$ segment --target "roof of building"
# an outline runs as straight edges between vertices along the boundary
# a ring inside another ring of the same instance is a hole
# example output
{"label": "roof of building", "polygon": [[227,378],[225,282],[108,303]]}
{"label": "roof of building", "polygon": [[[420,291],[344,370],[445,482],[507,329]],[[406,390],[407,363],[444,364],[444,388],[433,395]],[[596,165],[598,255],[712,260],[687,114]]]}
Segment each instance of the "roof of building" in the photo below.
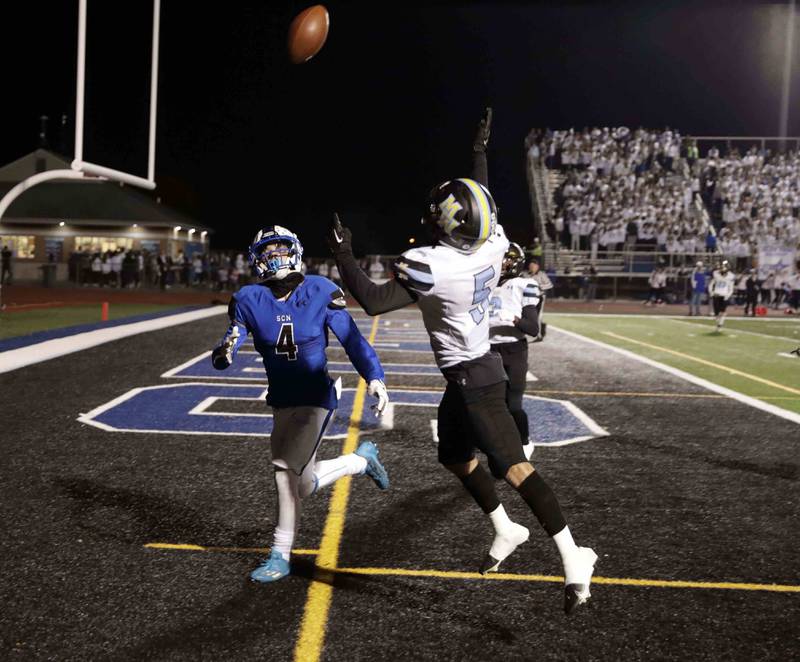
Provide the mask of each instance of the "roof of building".
{"label": "roof of building", "polygon": [[40,172],[58,169],[70,169],[71,165],[68,158],[42,148],[38,149],[0,168],[0,183],[9,183],[16,184],[29,177]]}
{"label": "roof of building", "polygon": [[[199,231],[212,231],[207,227],[199,224],[187,215],[160,203],[148,192],[118,182],[102,181],[94,178],[82,180],[54,180],[37,185],[24,192],[12,203],[2,219],[3,223],[49,224],[60,221],[65,221],[73,224],[129,226],[133,223],[148,226],[195,228]],[[37,150],[5,166],[0,169],[0,198],[21,181],[38,172],[71,167],[65,158],[43,149]]]}

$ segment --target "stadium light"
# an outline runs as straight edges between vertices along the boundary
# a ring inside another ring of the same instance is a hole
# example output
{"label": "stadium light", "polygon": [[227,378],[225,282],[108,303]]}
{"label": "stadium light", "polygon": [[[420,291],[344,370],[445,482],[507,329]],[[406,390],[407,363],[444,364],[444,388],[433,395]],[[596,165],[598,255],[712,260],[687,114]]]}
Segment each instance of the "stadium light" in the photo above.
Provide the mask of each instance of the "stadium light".
{"label": "stadium light", "polygon": [[409,244],[413,244],[415,243],[415,239],[414,237],[410,237],[408,241]]}
{"label": "stadium light", "polygon": [[59,227],[63,227],[65,226],[65,222],[64,221],[60,221],[62,222],[59,222]]}
{"label": "stadium light", "polygon": [[190,241],[192,236],[192,235],[197,231],[193,228],[188,230],[188,234]]}
{"label": "stadium light", "polygon": [[131,226],[134,228],[138,228],[138,224],[136,223],[135,223]]}
{"label": "stadium light", "polygon": [[207,232],[208,231],[201,231],[200,235],[201,239],[201,242],[204,242],[206,238]]}

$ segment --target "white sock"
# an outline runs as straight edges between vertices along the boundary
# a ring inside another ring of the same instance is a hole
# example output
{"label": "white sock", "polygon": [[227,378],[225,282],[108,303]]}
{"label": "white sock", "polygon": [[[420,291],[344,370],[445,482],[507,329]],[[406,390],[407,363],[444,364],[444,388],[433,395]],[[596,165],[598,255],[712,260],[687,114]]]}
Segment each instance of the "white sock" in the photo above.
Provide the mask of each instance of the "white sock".
{"label": "white sock", "polygon": [[284,559],[289,560],[290,554],[298,527],[302,510],[302,504],[298,491],[298,485],[299,477],[290,471],[275,468],[275,480],[278,497],[278,511],[277,522],[273,538],[273,549],[282,553]]}
{"label": "white sock", "polygon": [[274,532],[272,550],[280,552],[285,560],[289,560],[294,539],[296,533],[292,530],[285,530],[279,527],[276,527]]}
{"label": "white sock", "polygon": [[314,466],[313,471],[316,482],[316,491],[331,484],[340,478],[347,475],[355,475],[363,473],[367,466],[367,459],[352,453],[329,460],[317,462]]}
{"label": "white sock", "polygon": [[518,546],[528,540],[529,536],[529,529],[510,520],[506,513],[501,503],[496,509],[489,514],[490,519],[495,529],[495,536],[489,552],[490,556],[499,561],[501,561],[508,557]]}
{"label": "white sock", "polygon": [[574,541],[568,526],[565,526],[560,532],[551,537],[555,543],[562,558],[562,562],[566,561],[567,557],[578,549]]}
{"label": "white sock", "polygon": [[502,504],[500,504],[495,510],[489,513],[489,517],[497,534],[501,534],[505,530],[507,530],[512,527],[513,523],[507,515]]}

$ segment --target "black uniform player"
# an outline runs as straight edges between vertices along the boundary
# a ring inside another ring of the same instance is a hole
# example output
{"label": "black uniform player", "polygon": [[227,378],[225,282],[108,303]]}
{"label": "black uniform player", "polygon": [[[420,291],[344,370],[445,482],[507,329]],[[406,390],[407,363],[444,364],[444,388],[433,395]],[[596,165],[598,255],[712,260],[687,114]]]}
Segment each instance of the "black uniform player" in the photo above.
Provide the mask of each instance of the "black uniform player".
{"label": "black uniform player", "polygon": [[527,529],[509,520],[497,496],[491,475],[482,467],[475,456],[476,447],[486,454],[492,474],[505,480],[515,488],[556,543],[565,568],[565,610],[567,614],[590,597],[589,585],[597,556],[593,550],[575,545],[554,493],[523,454],[518,430],[506,403],[506,377],[499,355],[490,350],[488,315],[490,294],[499,281],[502,260],[509,245],[502,228],[497,223],[497,208],[486,186],[488,178],[485,152],[489,134],[491,115],[488,110],[473,145],[473,177],[447,181],[432,190],[423,218],[434,237],[434,245],[406,251],[394,264],[395,279],[378,286],[362,271],[352,253],[350,232],[335,220],[329,240],[345,285],[368,314],[375,315],[416,303],[420,308],[438,366],[448,382],[438,410],[439,461],[456,476],[491,520],[497,533],[481,572],[495,571],[516,546],[527,539]]}
{"label": "black uniform player", "polygon": [[504,369],[508,377],[507,392],[507,403],[519,431],[521,441],[526,459],[530,459],[534,446],[529,437],[529,419],[523,408],[523,397],[526,387],[528,368],[528,336],[538,340],[540,336],[539,307],[542,300],[542,294],[537,280],[521,277],[524,255],[522,248],[512,241],[503,259],[500,282],[491,293],[489,319],[491,349],[501,355]]}

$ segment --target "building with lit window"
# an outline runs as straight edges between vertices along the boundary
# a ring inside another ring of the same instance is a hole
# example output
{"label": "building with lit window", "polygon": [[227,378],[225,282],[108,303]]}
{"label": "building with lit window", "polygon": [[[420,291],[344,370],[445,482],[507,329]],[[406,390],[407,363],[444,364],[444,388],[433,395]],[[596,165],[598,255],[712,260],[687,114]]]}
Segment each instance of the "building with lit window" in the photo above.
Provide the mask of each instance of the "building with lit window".
{"label": "building with lit window", "polygon": [[[160,203],[159,198],[132,186],[94,179],[48,181],[30,188],[14,201],[0,221],[0,247],[8,246],[13,254],[14,278],[22,280],[39,278],[39,266],[50,261],[57,265],[57,280],[67,279],[69,255],[76,251],[93,252],[114,251],[119,248],[176,256],[182,251],[185,255],[208,252],[210,228],[200,225],[189,217]],[[5,166],[0,168],[0,199],[12,188],[31,175],[48,170],[70,168],[69,162],[62,157],[44,149],[37,150]]]}

